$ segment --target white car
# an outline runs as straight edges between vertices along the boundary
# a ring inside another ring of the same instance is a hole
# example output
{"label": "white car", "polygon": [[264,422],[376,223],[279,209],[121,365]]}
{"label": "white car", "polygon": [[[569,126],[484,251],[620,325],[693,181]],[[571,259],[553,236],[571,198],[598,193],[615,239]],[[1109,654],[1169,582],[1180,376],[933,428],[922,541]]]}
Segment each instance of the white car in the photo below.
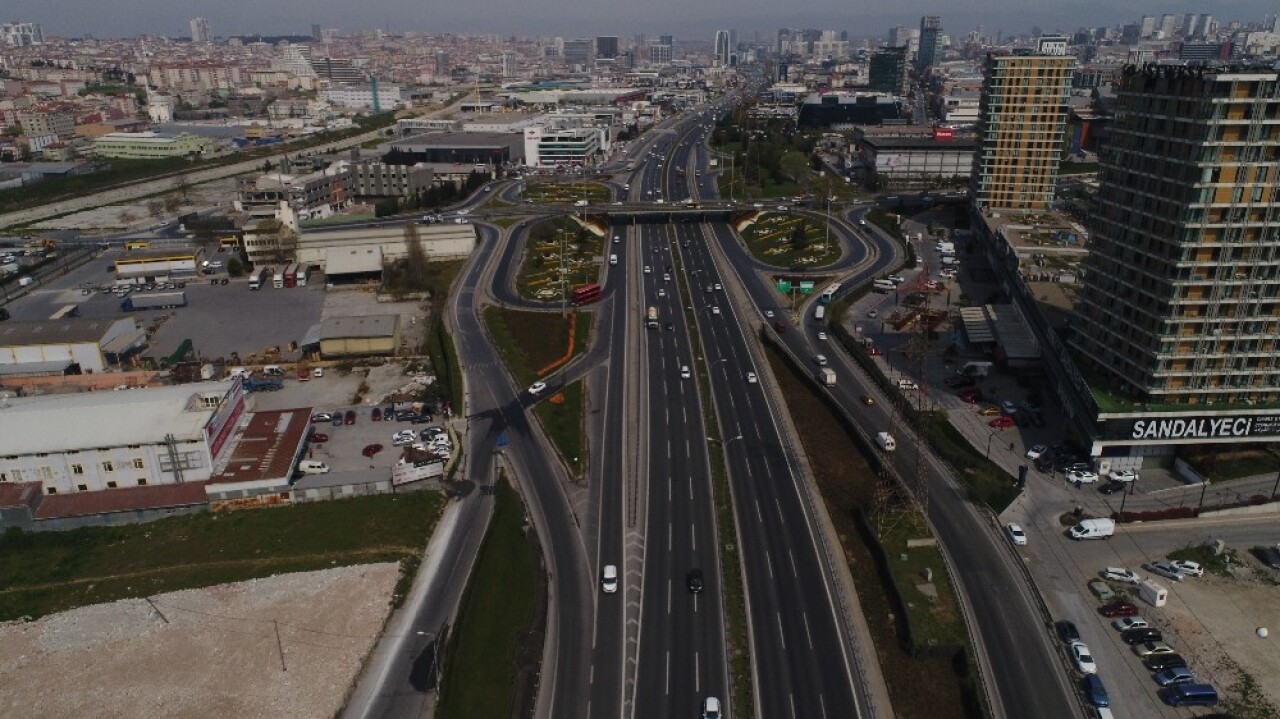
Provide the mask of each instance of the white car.
{"label": "white car", "polygon": [[1047,447],[1042,444],[1037,444],[1028,449],[1024,456],[1028,459],[1037,459],[1043,455],[1047,451]]}
{"label": "white car", "polygon": [[1188,560],[1173,560],[1169,563],[1187,576],[1200,577],[1204,574],[1204,569],[1199,563]]}
{"label": "white car", "polygon": [[722,285],[719,283],[714,283],[714,290],[718,291],[722,291]]}
{"label": "white car", "polygon": [[663,280],[669,282],[670,280],[670,274],[668,273],[664,273],[663,276]]}
{"label": "white car", "polygon": [[645,265],[643,269],[644,274],[650,274],[651,272],[651,267],[647,265]]}
{"label": "white car", "polygon": [[711,313],[714,315],[720,315],[721,313],[720,308],[717,306],[712,306],[711,309]]}
{"label": "white car", "polygon": [[1084,484],[1090,484],[1098,481],[1098,474],[1092,471],[1086,470],[1072,470],[1067,473],[1066,478],[1068,482],[1074,483],[1078,482]]}
{"label": "white car", "polygon": [[682,379],[688,379],[692,376],[689,367],[686,365],[682,365],[680,371],[680,375]]}
{"label": "white car", "polygon": [[528,389],[529,394],[536,396],[543,392],[547,388],[547,384],[542,381],[538,381],[531,385]]}
{"label": "white car", "polygon": [[1025,546],[1027,543],[1027,538],[1021,527],[1016,523],[1010,523],[1006,525],[1005,529],[1012,543],[1017,546]]}
{"label": "white car", "polygon": [[1124,483],[1137,481],[1138,475],[1134,470],[1123,470],[1115,471],[1113,470],[1109,475],[1110,479],[1115,482],[1124,482]]}
{"label": "white car", "polygon": [[751,384],[757,384],[758,380],[756,373],[752,372],[746,372],[746,378],[747,382]]}
{"label": "white car", "polygon": [[1122,567],[1107,567],[1102,570],[1101,575],[1104,579],[1137,585],[1141,583],[1142,579],[1141,575],[1132,570]]}
{"label": "white car", "polygon": [[322,378],[324,375],[324,369],[320,367],[313,368],[312,376],[315,378]]}
{"label": "white car", "polygon": [[1173,564],[1168,562],[1151,562],[1146,565],[1146,568],[1153,573],[1175,581],[1181,581],[1185,576],[1181,570]]}
{"label": "white car", "polygon": [[1086,644],[1079,641],[1074,641],[1069,646],[1073,661],[1077,669],[1084,674],[1097,674],[1097,666]]}
{"label": "white car", "polygon": [[878,309],[872,309],[867,312],[867,318],[874,318],[878,317]]}
{"label": "white car", "polygon": [[1117,619],[1112,622],[1113,627],[1117,630],[1122,631],[1126,631],[1132,629],[1141,629],[1149,627],[1149,623],[1141,617],[1137,616],[1132,616],[1128,617],[1122,617]]}
{"label": "white car", "polygon": [[817,339],[821,341],[827,341],[827,335],[824,330],[817,332]]}
{"label": "white car", "polygon": [[411,430],[403,430],[393,435],[392,442],[393,446],[403,446],[413,444],[417,441],[416,434]]}
{"label": "white car", "polygon": [[618,585],[618,575],[616,565],[611,564],[604,567],[602,571],[601,584],[603,593],[616,593]]}
{"label": "white car", "polygon": [[771,310],[765,310],[764,315],[766,318],[771,319],[775,316],[773,311]]}

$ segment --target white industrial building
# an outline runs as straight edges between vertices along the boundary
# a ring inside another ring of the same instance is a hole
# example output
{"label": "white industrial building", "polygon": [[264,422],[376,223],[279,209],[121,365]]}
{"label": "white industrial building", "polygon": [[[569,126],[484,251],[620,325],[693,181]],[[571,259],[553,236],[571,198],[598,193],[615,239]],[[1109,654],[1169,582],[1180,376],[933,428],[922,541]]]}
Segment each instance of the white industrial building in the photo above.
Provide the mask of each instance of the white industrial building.
{"label": "white industrial building", "polygon": [[124,355],[142,346],[145,341],[145,332],[140,330],[135,319],[131,317],[108,318],[68,317],[63,319],[39,321],[11,321],[0,324],[0,381],[5,376],[65,373],[78,367],[80,373],[101,372],[107,369],[112,358]]}
{"label": "white industrial building", "polygon": [[581,127],[560,128],[532,127],[524,131],[524,151],[526,164],[531,167],[582,166],[595,164],[602,150],[602,133],[606,133],[609,128]]}
{"label": "white industrial building", "polygon": [[57,494],[204,481],[211,478],[218,453],[229,445],[227,441],[245,409],[246,396],[239,383],[209,382],[155,388],[11,398],[0,403],[0,482],[41,482],[43,494]]}
{"label": "white industrial building", "polygon": [[383,84],[363,84],[357,85],[335,84],[321,91],[321,99],[330,104],[350,108],[372,109],[376,106],[380,110],[390,110],[402,104],[401,89],[399,85]]}
{"label": "white industrial building", "polygon": [[[299,263],[319,267],[329,277],[345,275],[367,275],[381,273],[384,262],[404,258],[407,254],[405,230],[401,224],[380,226],[320,229],[302,232],[298,241],[296,258]],[[417,226],[418,237],[429,261],[469,258],[477,242],[474,225],[442,222],[437,224],[422,224]]]}

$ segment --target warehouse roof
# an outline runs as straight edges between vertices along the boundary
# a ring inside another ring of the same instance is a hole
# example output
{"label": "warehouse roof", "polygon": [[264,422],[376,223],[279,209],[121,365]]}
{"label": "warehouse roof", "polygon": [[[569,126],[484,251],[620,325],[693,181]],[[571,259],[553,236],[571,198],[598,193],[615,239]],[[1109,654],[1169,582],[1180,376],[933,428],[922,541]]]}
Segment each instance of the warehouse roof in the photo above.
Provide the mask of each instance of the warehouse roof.
{"label": "warehouse roof", "polygon": [[207,504],[204,482],[190,482],[178,484],[131,487],[44,496],[33,515],[38,519],[88,516],[102,514],[194,506]]}
{"label": "warehouse roof", "polygon": [[203,428],[214,412],[213,401],[222,399],[228,391],[227,382],[204,382],[167,387],[79,393],[7,399],[0,406],[0,455],[23,455],[160,443],[170,434],[179,442],[203,442]]}
{"label": "warehouse roof", "polygon": [[374,315],[366,316],[331,317],[323,320],[320,335],[322,341],[328,339],[387,337],[394,336],[398,320],[398,315]]}
{"label": "warehouse roof", "polygon": [[0,346],[20,346],[98,342],[107,334],[113,324],[123,319],[118,317],[70,317],[57,320],[11,321],[0,324]]}
{"label": "warehouse roof", "polygon": [[380,272],[382,268],[383,257],[381,248],[378,244],[358,247],[330,247],[325,249],[325,275],[335,275]]}
{"label": "warehouse roof", "polygon": [[295,461],[301,452],[311,428],[312,407],[256,412],[249,415],[249,419],[235,438],[235,444],[222,469],[212,476],[210,482],[211,488],[221,485],[266,481],[275,481],[287,485],[291,477]]}

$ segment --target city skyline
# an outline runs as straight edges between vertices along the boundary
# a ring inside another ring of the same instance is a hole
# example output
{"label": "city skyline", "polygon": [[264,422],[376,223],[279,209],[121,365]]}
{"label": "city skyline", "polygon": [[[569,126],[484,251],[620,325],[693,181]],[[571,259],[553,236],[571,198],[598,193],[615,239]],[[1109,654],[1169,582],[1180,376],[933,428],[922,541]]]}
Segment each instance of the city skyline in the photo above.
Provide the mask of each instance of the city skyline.
{"label": "city skyline", "polygon": [[198,2],[168,3],[157,0],[131,0],[132,13],[121,14],[119,8],[77,0],[68,0],[53,6],[37,0],[11,0],[6,20],[40,23],[51,36],[112,38],[147,34],[180,37],[189,36],[192,17],[207,17],[215,37],[242,35],[309,35],[312,22],[346,32],[391,28],[394,32],[584,36],[604,33],[673,32],[684,39],[714,37],[714,30],[732,26],[743,40],[784,27],[825,27],[847,30],[858,36],[879,36],[895,25],[917,26],[922,15],[940,14],[946,33],[957,37],[981,25],[985,32],[1026,33],[1035,25],[1047,32],[1136,22],[1145,14],[1211,13],[1221,21],[1260,21],[1275,14],[1275,8],[1256,0],[1221,3],[1145,0],[1140,4],[1122,6],[1090,0],[1064,3],[1032,11],[1014,0],[990,0],[980,9],[953,10],[929,1],[897,3],[884,11],[868,6],[850,8],[834,0],[809,0],[801,6],[789,5],[785,11],[765,0],[749,0],[739,3],[720,0],[694,8],[667,0],[639,8],[625,3],[585,5],[575,0],[552,0],[535,8],[512,0],[492,0],[479,7],[454,5],[438,8],[403,0],[382,0],[356,5],[338,0],[260,4],[232,2],[213,7]]}

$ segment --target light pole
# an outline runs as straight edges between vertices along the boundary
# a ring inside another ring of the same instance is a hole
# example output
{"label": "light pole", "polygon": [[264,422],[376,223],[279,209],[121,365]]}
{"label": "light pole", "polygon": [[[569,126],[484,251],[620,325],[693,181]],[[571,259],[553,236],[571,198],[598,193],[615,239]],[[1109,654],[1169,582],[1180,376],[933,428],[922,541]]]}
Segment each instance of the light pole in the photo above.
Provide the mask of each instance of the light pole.
{"label": "light pole", "polygon": [[566,248],[565,241],[565,233],[564,229],[558,229],[558,233],[560,240],[560,267],[559,278],[561,285],[561,312],[562,318],[567,316],[567,309],[566,304],[568,283],[566,275],[567,270],[565,259]]}
{"label": "light pole", "polygon": [[990,451],[992,439],[1000,432],[1000,429],[996,429],[991,432],[988,439],[986,450],[986,458],[989,459],[990,455]]}

